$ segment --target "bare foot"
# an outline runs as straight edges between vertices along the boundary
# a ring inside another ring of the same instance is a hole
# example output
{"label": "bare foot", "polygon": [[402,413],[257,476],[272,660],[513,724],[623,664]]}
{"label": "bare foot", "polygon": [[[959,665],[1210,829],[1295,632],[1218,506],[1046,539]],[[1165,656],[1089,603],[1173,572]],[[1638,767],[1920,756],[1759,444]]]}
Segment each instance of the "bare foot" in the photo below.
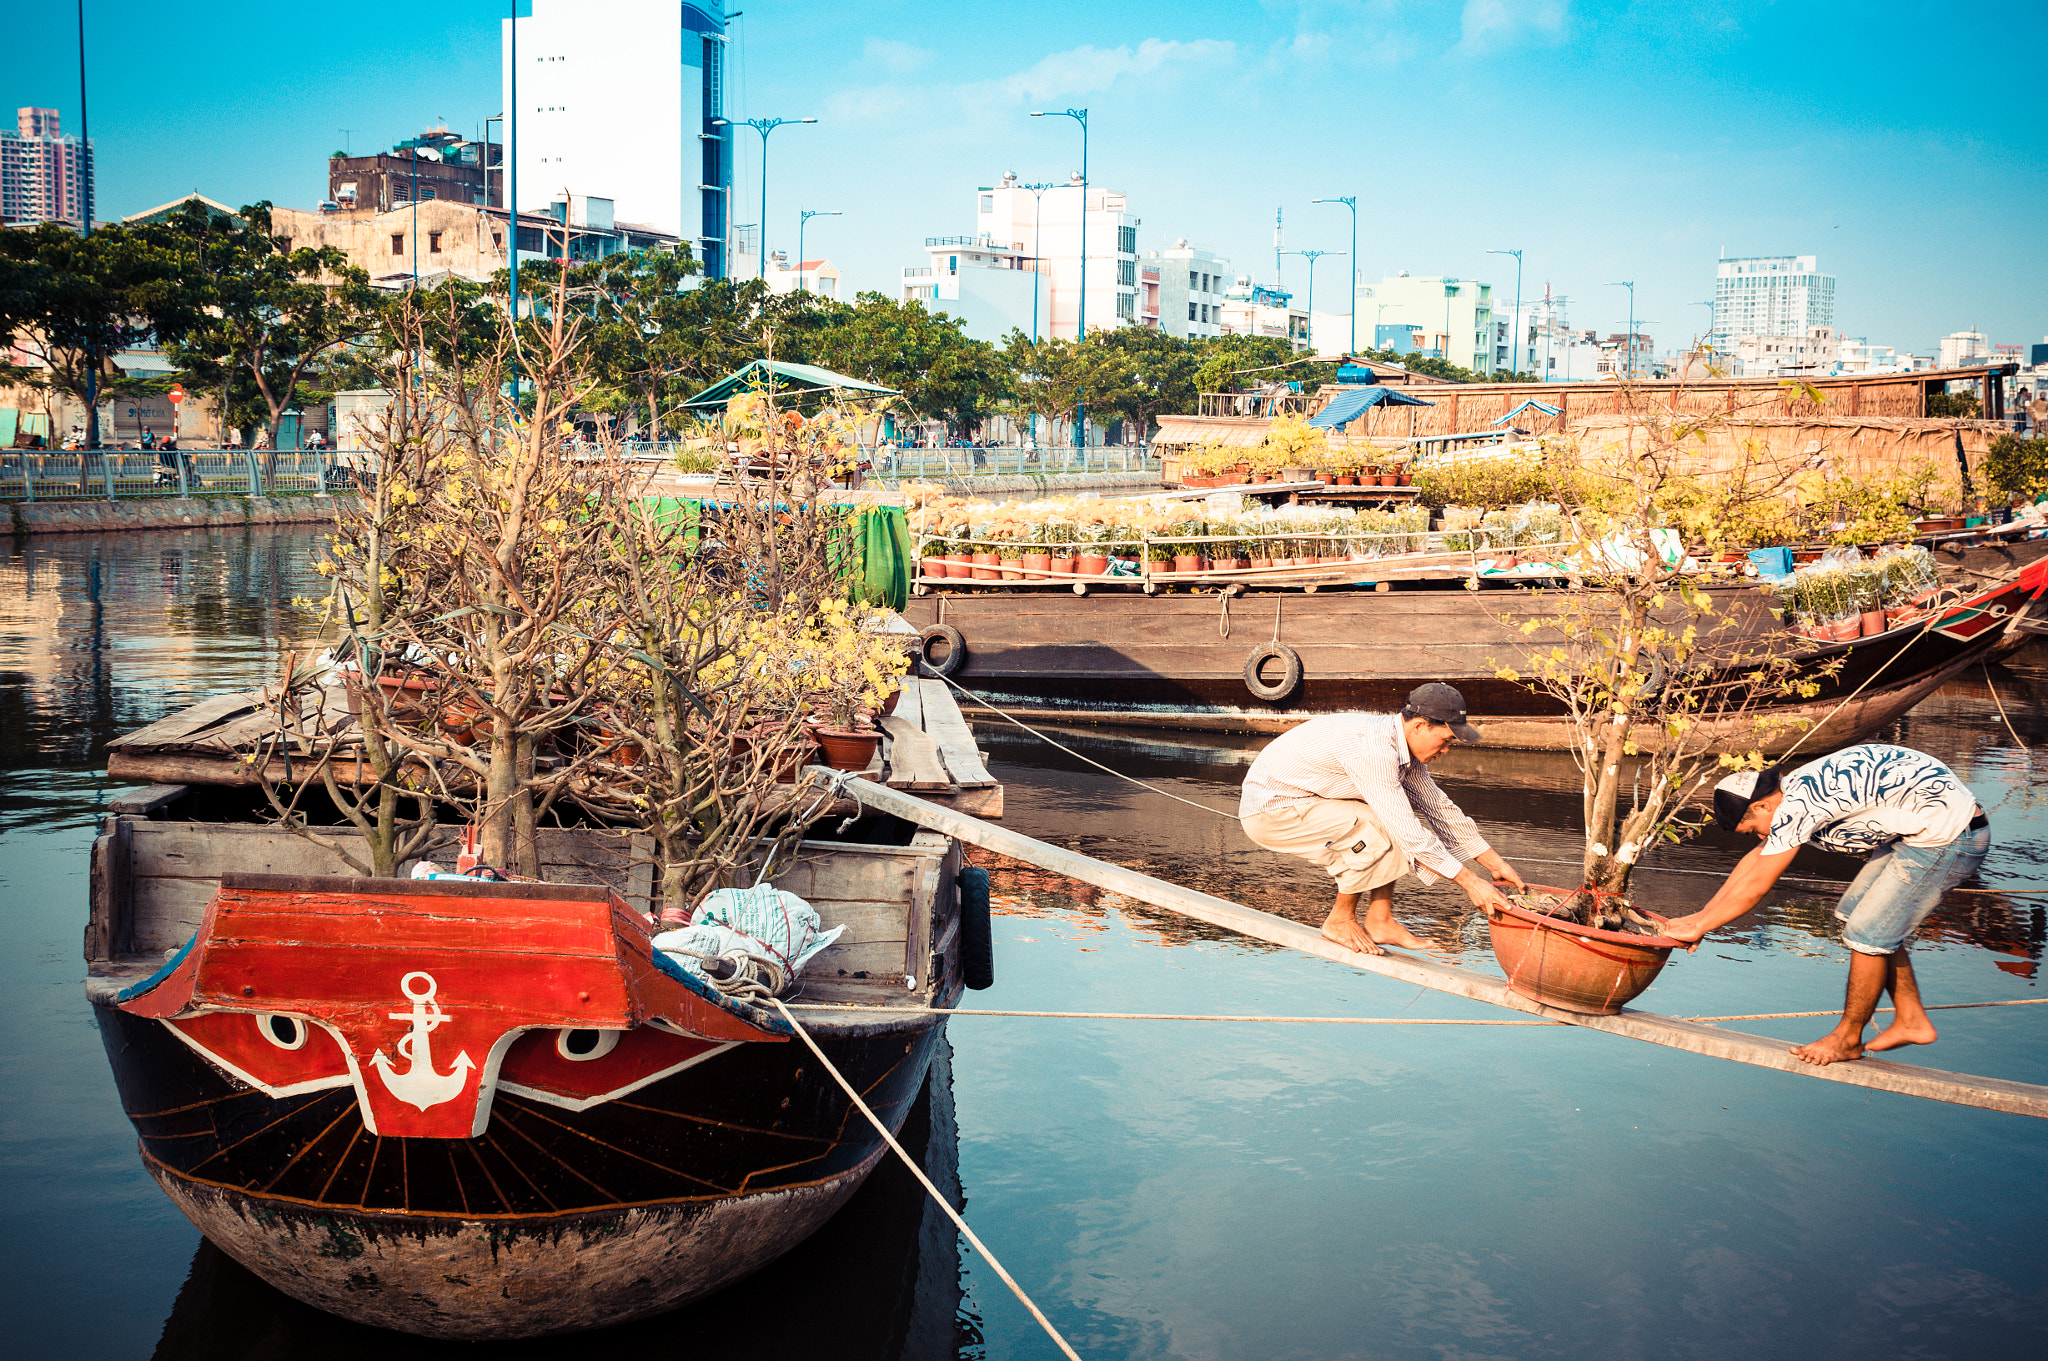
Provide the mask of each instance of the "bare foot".
{"label": "bare foot", "polygon": [[1897,1021],[1876,1035],[1865,1047],[1869,1051],[1882,1051],[1917,1044],[1930,1044],[1938,1040],[1938,1032],[1930,1021],[1923,1018],[1915,1022]]}
{"label": "bare foot", "polygon": [[1374,941],[1354,918],[1333,915],[1322,924],[1321,934],[1327,939],[1345,948],[1368,955],[1384,955],[1384,949]]}
{"label": "bare foot", "polygon": [[1433,948],[1431,942],[1419,937],[1398,922],[1391,922],[1385,925],[1368,923],[1366,929],[1373,940],[1382,945],[1390,945],[1412,950],[1423,950]]}
{"label": "bare foot", "polygon": [[1821,1039],[1805,1045],[1795,1047],[1790,1051],[1793,1056],[1818,1066],[1858,1059],[1863,1055],[1864,1047],[1859,1039],[1845,1036],[1838,1032],[1832,1032]]}

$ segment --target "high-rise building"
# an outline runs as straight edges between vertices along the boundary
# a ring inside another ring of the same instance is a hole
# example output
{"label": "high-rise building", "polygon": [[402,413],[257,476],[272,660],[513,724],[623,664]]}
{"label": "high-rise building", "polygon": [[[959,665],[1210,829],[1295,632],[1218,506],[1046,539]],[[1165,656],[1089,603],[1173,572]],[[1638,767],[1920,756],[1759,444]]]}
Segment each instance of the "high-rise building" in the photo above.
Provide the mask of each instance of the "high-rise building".
{"label": "high-rise building", "polygon": [[1209,250],[1194,246],[1185,238],[1178,238],[1165,250],[1148,256],[1148,268],[1155,264],[1159,274],[1158,329],[1183,338],[1203,338],[1222,335],[1224,293],[1232,286],[1234,276],[1229,260]]}
{"label": "high-rise building", "polygon": [[[691,242],[708,278],[728,274],[733,128],[716,122],[724,118],[726,20],[722,3],[706,0],[707,8],[676,0],[534,0],[532,17],[503,21],[503,79],[507,150],[517,171],[521,206],[581,196],[612,198],[619,218],[679,235]],[[512,82],[515,22],[518,99],[514,109]]]}
{"label": "high-rise building", "polygon": [[1939,367],[1943,369],[1966,367],[1989,359],[1992,351],[1987,336],[1974,329],[1944,335],[1939,344]]}
{"label": "high-rise building", "polygon": [[1718,262],[1712,336],[1716,349],[1732,350],[1735,336],[1807,336],[1814,328],[1834,326],[1835,277],[1818,272],[1816,255],[1724,258]]}
{"label": "high-rise building", "polygon": [[29,223],[56,221],[85,226],[95,205],[92,145],[61,133],[59,115],[56,109],[25,107],[17,109],[17,131],[0,131],[0,221]]}
{"label": "high-rise building", "polygon": [[[1497,346],[1490,283],[1443,276],[1412,277],[1405,272],[1359,288],[1356,304],[1361,322],[1369,315],[1373,318],[1372,346],[1438,358],[1480,374],[1492,373]],[[1361,345],[1365,344],[1365,329],[1361,324]]]}

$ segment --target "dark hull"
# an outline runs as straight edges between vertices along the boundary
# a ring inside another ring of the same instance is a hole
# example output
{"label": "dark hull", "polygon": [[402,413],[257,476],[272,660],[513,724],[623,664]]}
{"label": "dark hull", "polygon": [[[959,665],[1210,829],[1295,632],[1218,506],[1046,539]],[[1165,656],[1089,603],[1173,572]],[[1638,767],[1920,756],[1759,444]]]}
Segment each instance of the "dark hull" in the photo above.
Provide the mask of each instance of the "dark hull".
{"label": "dark hull", "polygon": [[[138,1129],[144,1163],[171,1197],[217,1245],[289,1296],[359,1322],[442,1338],[510,1338],[602,1326],[670,1309],[741,1278],[787,1251],[833,1216],[887,1149],[800,1044],[743,1044],[628,1095],[578,1112],[501,1092],[485,1135],[467,1140],[380,1138],[368,1134],[347,1088],[274,1099],[219,1072],[156,1022],[102,1006],[95,1010],[125,1110]],[[940,1023],[913,1017],[910,1025],[819,1031],[820,1044],[884,1120],[899,1126],[925,1078]]]}
{"label": "dark hull", "polygon": [[[1489,726],[1488,742],[1545,749],[1570,745],[1563,712],[1553,701],[1495,673],[1519,664],[1532,645],[1547,649],[1560,639],[1520,633],[1521,623],[1557,613],[1556,591],[1527,589],[1446,590],[1417,587],[1382,593],[1359,591],[1247,596],[1225,603],[1216,596],[956,594],[914,598],[903,613],[919,628],[943,622],[962,632],[968,654],[953,679],[976,695],[1019,716],[1230,731],[1277,731],[1327,712],[1397,709],[1412,689],[1430,680],[1458,686],[1475,721]],[[1948,675],[1984,655],[2007,636],[2003,615],[2022,603],[2016,585],[1986,604],[1985,625],[1963,637],[1913,624],[1856,643],[1819,646],[1781,632],[1767,596],[1747,587],[1716,590],[1717,603],[1748,635],[1780,639],[1787,654],[1843,663],[1815,696],[1779,710],[1779,716],[1824,717],[1856,694],[1824,736],[1845,741],[1885,723]],[[1251,695],[1243,674],[1248,658],[1275,636],[1300,654],[1303,676],[1298,690],[1282,702]]]}

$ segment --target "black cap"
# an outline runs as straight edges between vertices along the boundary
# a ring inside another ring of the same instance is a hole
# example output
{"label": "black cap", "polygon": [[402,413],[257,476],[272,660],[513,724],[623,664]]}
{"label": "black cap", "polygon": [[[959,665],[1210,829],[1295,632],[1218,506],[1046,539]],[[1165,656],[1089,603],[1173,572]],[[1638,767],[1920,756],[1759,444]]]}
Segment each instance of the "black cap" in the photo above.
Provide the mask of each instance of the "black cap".
{"label": "black cap", "polygon": [[1458,740],[1477,745],[1482,740],[1480,730],[1468,722],[1465,702],[1457,689],[1445,683],[1426,683],[1412,691],[1403,710],[1403,717],[1423,717],[1433,722],[1450,726]]}
{"label": "black cap", "polygon": [[1713,793],[1713,803],[1716,820],[1722,830],[1732,832],[1753,804],[1769,797],[1780,789],[1780,777],[1776,766],[1767,769],[1737,771],[1718,782]]}

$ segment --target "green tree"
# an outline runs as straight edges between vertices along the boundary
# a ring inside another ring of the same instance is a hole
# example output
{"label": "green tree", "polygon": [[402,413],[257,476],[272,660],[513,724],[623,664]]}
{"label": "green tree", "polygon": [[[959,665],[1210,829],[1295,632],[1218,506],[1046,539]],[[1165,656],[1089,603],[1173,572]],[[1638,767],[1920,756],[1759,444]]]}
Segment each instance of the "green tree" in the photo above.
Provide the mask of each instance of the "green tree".
{"label": "green tree", "polygon": [[1105,416],[1113,415],[1125,421],[1136,443],[1148,439],[1159,413],[1196,411],[1198,389],[1195,381],[1201,365],[1194,348],[1187,340],[1141,326],[1091,334],[1085,347],[1093,356],[1087,401],[1092,412]]}
{"label": "green tree", "polygon": [[1299,382],[1304,392],[1315,392],[1322,383],[1334,380],[1337,367],[1334,363],[1317,363],[1295,353],[1290,340],[1275,336],[1227,335],[1196,342],[1200,363],[1195,380],[1199,392],[1231,392],[1248,390],[1262,383],[1276,381]]}
{"label": "green tree", "polygon": [[47,395],[68,395],[88,409],[88,442],[97,444],[97,413],[91,397],[151,390],[152,384],[129,377],[114,361],[119,352],[187,329],[197,315],[195,292],[160,230],[151,227],[105,227],[88,238],[61,224],[45,223],[34,228],[0,232],[0,329],[29,363],[9,365],[9,377]]}
{"label": "green tree", "polygon": [[243,208],[236,220],[193,214],[175,221],[189,265],[188,282],[195,289],[202,310],[167,341],[166,350],[178,368],[197,383],[231,395],[241,374],[256,389],[274,445],[281,416],[296,402],[328,395],[320,380],[330,364],[341,374],[344,349],[376,331],[384,303],[370,286],[366,272],[348,264],[345,254],[333,247],[291,249],[289,241],[272,235],[269,202]]}
{"label": "green tree", "polygon": [[1084,346],[1066,338],[1046,337],[1034,341],[1013,329],[1003,347],[1013,390],[1023,406],[1048,424],[1072,418],[1089,385],[1092,371],[1091,356]]}
{"label": "green tree", "polygon": [[901,302],[870,291],[859,295],[851,306],[822,304],[809,352],[815,362],[839,372],[901,391],[903,406],[921,419],[944,419],[950,431],[966,436],[1011,391],[1011,369],[995,346],[966,336],[962,320],[928,310],[919,301]]}

